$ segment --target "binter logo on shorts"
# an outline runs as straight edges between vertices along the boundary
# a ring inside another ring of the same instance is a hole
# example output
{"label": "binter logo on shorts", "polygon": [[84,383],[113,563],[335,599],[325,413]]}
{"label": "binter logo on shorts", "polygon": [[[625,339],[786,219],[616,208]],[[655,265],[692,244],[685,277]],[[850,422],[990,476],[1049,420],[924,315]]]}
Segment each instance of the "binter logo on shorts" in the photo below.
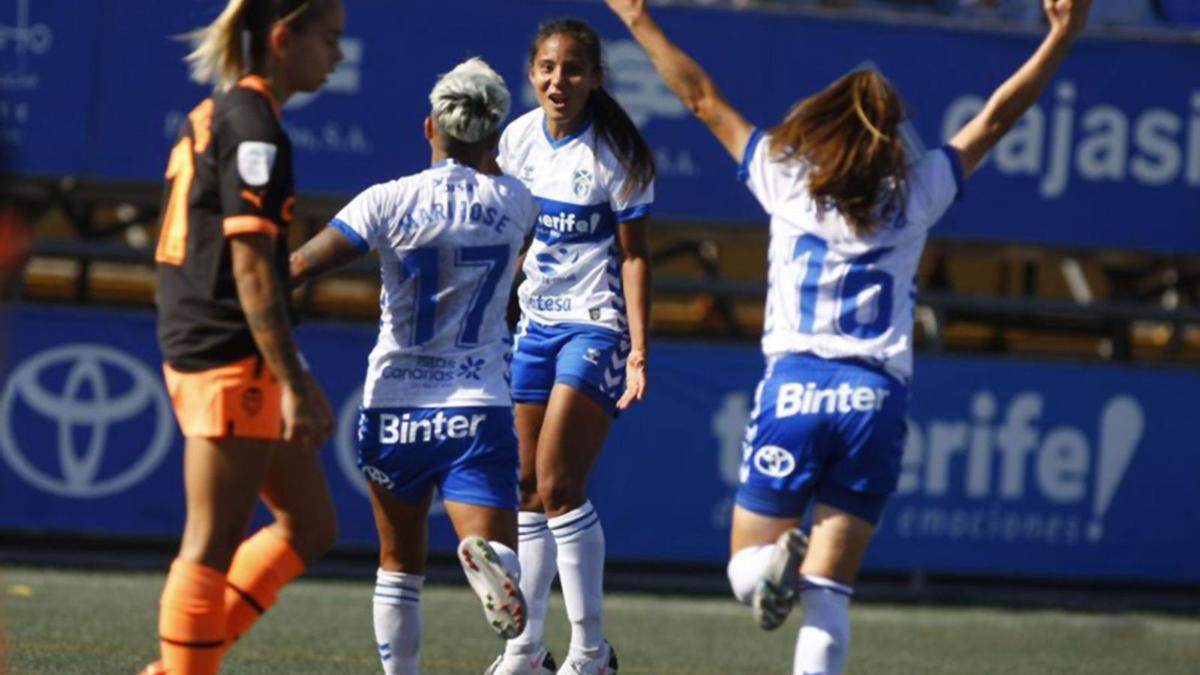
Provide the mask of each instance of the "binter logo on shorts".
{"label": "binter logo on shorts", "polygon": [[402,415],[380,414],[380,442],[387,444],[407,444],[473,437],[478,435],[480,424],[486,420],[487,415],[482,413],[467,415],[463,414],[447,416],[443,411],[438,411],[434,416],[422,419],[411,419],[410,412]]}
{"label": "binter logo on shorts", "polygon": [[775,415],[778,419],[798,414],[803,415],[878,411],[882,409],[886,398],[891,392],[885,389],[862,386],[853,387],[843,382],[835,388],[817,388],[816,384],[783,384],[778,390]]}

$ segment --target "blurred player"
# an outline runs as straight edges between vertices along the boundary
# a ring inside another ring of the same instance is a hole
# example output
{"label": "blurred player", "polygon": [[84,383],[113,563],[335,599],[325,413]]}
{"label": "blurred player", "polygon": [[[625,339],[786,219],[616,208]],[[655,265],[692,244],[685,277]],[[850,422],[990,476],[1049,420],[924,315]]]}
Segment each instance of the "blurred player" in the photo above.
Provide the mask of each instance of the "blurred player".
{"label": "blurred player", "polygon": [[[794,661],[794,673],[841,673],[849,643],[848,605],[859,567],[888,497],[896,488],[906,429],[908,386],[912,368],[911,332],[916,268],[928,231],[961,193],[962,181],[977,168],[987,152],[1037,99],[1086,21],[1090,0],[1046,0],[1050,32],[1033,56],[993,94],[986,107],[944,146],[921,157],[907,157],[898,132],[904,113],[897,93],[878,72],[853,72],[796,105],[779,125],[765,133],[752,127],[720,94],[703,69],[669,40],[646,11],[644,0],[607,0],[648,54],[666,82],[740,164],[739,176],[771,216],[770,277],[763,342],[767,365],[747,433],[741,484],[734,512],[729,577],[736,597],[753,606],[755,617],[767,630],[781,625],[798,596],[806,610]],[[815,503],[811,543],[796,528],[810,503]]]}
{"label": "blurred player", "polygon": [[647,218],[653,198],[654,160],[635,125],[605,89],[600,38],[589,25],[573,19],[542,24],[531,48],[528,73],[540,106],[511,123],[501,139],[498,163],[505,173],[519,178],[531,189],[540,209],[535,239],[524,260],[525,280],[518,291],[522,313],[513,360],[513,392],[521,451],[521,539],[522,585],[529,607],[529,627],[486,672],[507,675],[554,672],[554,661],[543,645],[543,630],[551,583],[558,572],[572,629],[570,648],[560,673],[610,673],[616,671],[616,657],[604,636],[602,614],[605,543],[599,517],[586,494],[587,477],[602,447],[613,415],[644,396],[651,270],[646,239]]}
{"label": "blurred player", "polygon": [[430,96],[432,110],[424,128],[432,149],[432,167],[424,172],[369,188],[344,208],[325,230],[292,255],[292,278],[296,284],[366,254],[372,248],[379,250],[382,278],[380,336],[370,357],[358,432],[359,465],[368,479],[381,548],[374,603],[374,625],[385,674],[414,675],[419,672],[420,598],[427,552],[427,515],[436,485],[461,542],[458,552],[469,581],[482,600],[488,621],[503,638],[516,637],[525,627],[525,610],[518,583],[520,569],[517,557],[518,458],[509,381],[510,338],[504,317],[520,251],[530,236],[537,211],[529,191],[515,178],[479,173],[481,166],[492,163],[500,124],[510,109],[510,95],[502,79],[483,62],[472,58],[439,79]]}
{"label": "blurred player", "polygon": [[[191,35],[195,49],[188,57],[195,79],[216,84],[216,93],[190,112],[169,161],[160,236],[156,251],[158,331],[166,381],[186,443],[184,463],[187,518],[180,551],[171,568],[161,599],[160,630],[162,661],[147,668],[148,672],[216,673],[223,653],[273,604],[278,592],[335,541],[335,511],[316,451],[332,431],[332,413],[323,393],[306,371],[293,339],[287,288],[287,232],[294,202],[292,148],[280,120],[280,107],[293,93],[318,91],[342,57],[338,45],[345,19],[340,0],[231,0],[215,22]],[[242,542],[257,496],[263,497],[275,522]]]}

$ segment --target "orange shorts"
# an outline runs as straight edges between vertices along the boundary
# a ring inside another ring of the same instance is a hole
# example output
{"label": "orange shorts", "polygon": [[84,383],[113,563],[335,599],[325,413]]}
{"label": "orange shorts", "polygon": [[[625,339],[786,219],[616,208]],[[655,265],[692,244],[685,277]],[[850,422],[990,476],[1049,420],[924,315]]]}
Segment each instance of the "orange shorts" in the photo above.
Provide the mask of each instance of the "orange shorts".
{"label": "orange shorts", "polygon": [[276,440],[282,438],[281,385],[260,357],[254,356],[219,367],[199,372],[179,372],[164,363],[165,381],[184,437],[215,438],[256,438]]}

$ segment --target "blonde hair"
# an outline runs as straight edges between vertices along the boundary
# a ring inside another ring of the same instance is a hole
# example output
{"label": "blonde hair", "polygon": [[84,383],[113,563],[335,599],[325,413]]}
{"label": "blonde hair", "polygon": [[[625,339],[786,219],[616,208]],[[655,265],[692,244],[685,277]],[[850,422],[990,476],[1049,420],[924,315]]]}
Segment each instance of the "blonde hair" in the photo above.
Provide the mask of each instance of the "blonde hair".
{"label": "blonde hair", "polygon": [[430,93],[431,116],[443,132],[456,140],[466,143],[478,143],[493,134],[510,111],[511,97],[503,78],[481,59],[475,57],[462,62],[452,70],[440,77]]}
{"label": "blonde hair", "polygon": [[[192,45],[192,50],[184,59],[190,66],[191,76],[196,82],[213,84],[218,91],[228,90],[249,70],[266,57],[269,31],[278,22],[301,31],[320,6],[328,5],[328,0],[230,0],[225,8],[213,23],[181,36]],[[244,41],[242,33],[248,34],[248,41]]]}

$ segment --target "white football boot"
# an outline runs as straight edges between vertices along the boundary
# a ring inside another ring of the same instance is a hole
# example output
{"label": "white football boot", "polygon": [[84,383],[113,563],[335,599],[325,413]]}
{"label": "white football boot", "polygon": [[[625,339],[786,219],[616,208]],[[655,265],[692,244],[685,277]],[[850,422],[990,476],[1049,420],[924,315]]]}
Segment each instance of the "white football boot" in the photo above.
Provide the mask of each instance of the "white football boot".
{"label": "white football boot", "polygon": [[481,601],[487,622],[502,639],[512,639],[521,634],[525,628],[526,614],[525,601],[517,582],[502,565],[494,550],[486,540],[478,536],[469,536],[460,543],[457,553],[469,583]]}
{"label": "white football boot", "polygon": [[546,648],[542,646],[527,654],[502,654],[496,658],[483,675],[555,675],[557,671],[557,663],[553,657]]}
{"label": "white football boot", "polygon": [[798,529],[790,529],[782,534],[776,541],[764,576],[755,589],[752,598],[752,609],[755,620],[763,630],[774,630],[784,623],[798,599],[800,581],[799,568],[804,558],[808,543],[807,537]]}
{"label": "white football boot", "polygon": [[556,675],[616,675],[618,671],[618,663],[615,651],[606,639],[600,655],[595,658],[590,658],[582,656],[569,656]]}

